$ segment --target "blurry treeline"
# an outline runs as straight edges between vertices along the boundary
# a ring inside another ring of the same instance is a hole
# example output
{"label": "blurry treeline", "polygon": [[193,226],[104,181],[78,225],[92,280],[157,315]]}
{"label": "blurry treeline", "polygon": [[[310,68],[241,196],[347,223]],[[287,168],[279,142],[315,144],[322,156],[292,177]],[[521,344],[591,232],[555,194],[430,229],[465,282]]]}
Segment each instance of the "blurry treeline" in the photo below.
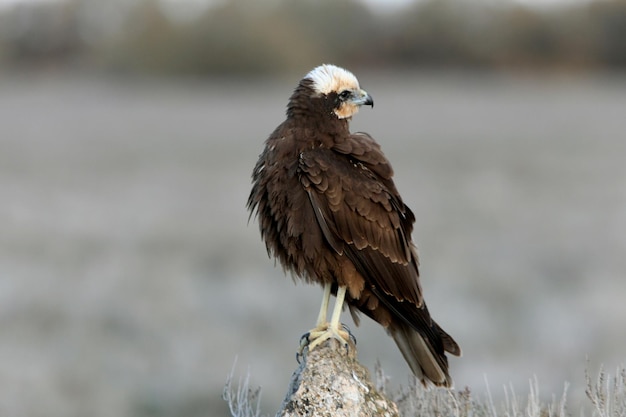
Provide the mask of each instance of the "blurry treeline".
{"label": "blurry treeline", "polygon": [[626,70],[626,0],[601,0],[542,8],[532,8],[506,1],[421,0],[393,13],[377,13],[355,0],[274,0],[270,1],[234,0],[201,7],[197,2],[145,0],[69,0],[60,2],[27,3],[9,7],[0,12],[0,65],[6,68],[83,68],[109,71],[169,74],[255,74],[291,70],[302,71],[322,62],[331,62],[352,67],[433,67],[495,69],[503,68],[592,70],[597,69]]}

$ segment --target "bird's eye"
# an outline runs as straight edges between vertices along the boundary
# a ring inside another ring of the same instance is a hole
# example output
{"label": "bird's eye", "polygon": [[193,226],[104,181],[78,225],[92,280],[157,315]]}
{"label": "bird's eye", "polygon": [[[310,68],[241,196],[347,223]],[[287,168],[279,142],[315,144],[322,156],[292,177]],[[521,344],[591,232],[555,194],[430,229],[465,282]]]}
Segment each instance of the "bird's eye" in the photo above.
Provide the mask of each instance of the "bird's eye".
{"label": "bird's eye", "polygon": [[339,95],[339,96],[341,100],[345,100],[349,98],[351,94],[352,93],[348,90],[343,90]]}

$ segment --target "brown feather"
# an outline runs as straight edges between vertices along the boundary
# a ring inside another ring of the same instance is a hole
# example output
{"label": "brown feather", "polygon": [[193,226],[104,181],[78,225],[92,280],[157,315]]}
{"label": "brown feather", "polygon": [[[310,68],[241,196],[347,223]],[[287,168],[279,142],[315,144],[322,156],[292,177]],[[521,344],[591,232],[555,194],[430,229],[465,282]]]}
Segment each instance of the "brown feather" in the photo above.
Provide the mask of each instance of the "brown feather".
{"label": "brown feather", "polygon": [[411,239],[415,217],[411,210],[405,205],[394,184],[392,167],[373,138],[365,133],[349,133],[348,119],[339,119],[335,110],[342,104],[335,90],[323,95],[316,90],[312,78],[303,78],[291,97],[287,109],[287,118],[268,138],[253,172],[253,187],[247,203],[250,213],[257,213],[261,233],[270,256],[276,257],[284,268],[309,282],[331,283],[335,293],[338,285],[348,287],[346,299],[354,318],[358,310],[383,325],[394,339],[415,375],[424,381],[429,380],[436,385],[451,386],[446,352],[459,356],[461,352],[455,341],[432,320],[424,302],[420,285],[417,253]]}

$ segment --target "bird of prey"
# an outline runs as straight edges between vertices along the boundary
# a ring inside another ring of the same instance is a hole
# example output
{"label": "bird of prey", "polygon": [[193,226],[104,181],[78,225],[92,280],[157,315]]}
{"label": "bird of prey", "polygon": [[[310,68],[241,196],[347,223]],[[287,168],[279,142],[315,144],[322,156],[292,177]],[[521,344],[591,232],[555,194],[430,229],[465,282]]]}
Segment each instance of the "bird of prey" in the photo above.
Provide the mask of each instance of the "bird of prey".
{"label": "bird of prey", "polygon": [[[452,385],[445,351],[457,356],[462,353],[456,342],[431,318],[423,298],[419,277],[417,252],[411,238],[415,218],[413,212],[405,205],[394,184],[392,167],[379,146],[369,134],[349,132],[349,122],[362,105],[373,105],[373,98],[360,87],[357,79],[351,72],[333,65],[321,65],[309,72],[299,83],[288,102],[285,121],[277,127],[267,140],[252,175],[253,185],[247,204],[251,217],[255,212],[269,255],[277,258],[285,269],[308,282],[320,283],[325,289],[316,327],[309,334],[309,351],[332,337],[346,343],[349,336],[339,322],[344,302],[348,305],[354,319],[358,325],[357,313],[361,312],[381,324],[395,341],[413,373],[422,383],[448,387]],[[325,320],[331,292],[337,297],[330,322]]]}

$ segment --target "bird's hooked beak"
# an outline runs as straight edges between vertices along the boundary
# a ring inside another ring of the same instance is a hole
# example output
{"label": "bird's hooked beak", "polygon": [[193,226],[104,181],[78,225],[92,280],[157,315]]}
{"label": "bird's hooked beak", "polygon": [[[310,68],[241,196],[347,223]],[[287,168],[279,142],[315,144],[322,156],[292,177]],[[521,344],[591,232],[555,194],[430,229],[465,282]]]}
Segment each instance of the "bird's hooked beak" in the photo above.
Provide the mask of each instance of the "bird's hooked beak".
{"label": "bird's hooked beak", "polygon": [[355,91],[354,96],[351,100],[353,104],[360,106],[365,105],[370,105],[373,109],[374,103],[372,96],[365,91],[361,89],[362,90]]}

